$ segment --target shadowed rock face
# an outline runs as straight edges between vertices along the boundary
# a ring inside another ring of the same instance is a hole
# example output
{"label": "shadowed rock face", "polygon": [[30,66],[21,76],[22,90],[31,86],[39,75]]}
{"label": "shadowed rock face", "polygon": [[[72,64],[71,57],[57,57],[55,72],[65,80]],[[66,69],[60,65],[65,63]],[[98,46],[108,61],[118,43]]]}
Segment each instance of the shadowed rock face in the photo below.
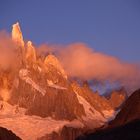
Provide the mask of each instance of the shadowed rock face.
{"label": "shadowed rock face", "polygon": [[123,89],[112,91],[112,92],[109,99],[109,102],[114,109],[117,109],[123,104],[127,97],[126,95],[127,95],[126,91],[122,88]]}
{"label": "shadowed rock face", "polygon": [[78,137],[76,140],[139,140],[140,138],[140,120],[136,120],[136,121],[131,122],[127,124],[117,127],[116,127],[112,129],[107,129],[95,132],[95,133],[90,134],[83,136]]}
{"label": "shadowed rock face", "polygon": [[38,139],[39,140],[75,140],[76,136],[77,138],[78,136],[83,134],[86,129],[75,128],[67,126],[64,126],[61,131],[61,132],[58,133],[54,132],[50,134],[46,134],[46,135]]}
{"label": "shadowed rock face", "polygon": [[110,123],[112,127],[113,126],[118,126],[124,124],[125,124],[132,121],[136,119],[140,119],[140,89],[136,91],[126,100],[126,101],[122,107],[121,111],[117,114],[116,118]]}
{"label": "shadowed rock face", "polygon": [[116,118],[112,121],[110,123],[108,127],[100,130],[100,128],[97,132],[93,133],[83,135],[85,136],[80,136],[75,140],[93,140],[91,139],[98,140],[134,140],[139,140],[140,138],[140,102],[140,90],[137,90],[128,98],[122,107],[121,111],[117,114]]}
{"label": "shadowed rock face", "polygon": [[72,86],[75,91],[81,96],[85,99],[96,109],[97,109],[101,114],[103,110],[113,110],[113,109],[109,103],[109,102],[106,98],[101,96],[97,93],[95,93],[89,88],[88,84],[83,84],[82,86],[78,85],[75,81],[73,84],[72,82]]}
{"label": "shadowed rock face", "polygon": [[[36,85],[40,87],[45,91],[45,95],[43,95],[31,85],[26,82],[26,79],[25,81],[19,78],[17,78],[18,84],[18,86],[13,88],[12,91],[11,97],[9,101],[12,104],[18,104],[19,106],[27,108],[27,110],[26,114],[31,115],[37,115],[43,117],[47,117],[49,116],[56,119],[64,119],[71,120],[85,115],[85,112],[82,105],[79,102],[71,86],[67,80],[57,72],[59,71],[54,67],[49,66],[48,71],[44,71],[46,70],[42,68],[42,72],[40,72],[32,67],[30,69],[28,68],[29,73],[29,77]],[[52,83],[57,85],[59,87],[49,87],[49,85],[48,81],[51,81]],[[61,90],[60,87],[64,87]]]}
{"label": "shadowed rock face", "polygon": [[0,140],[22,140],[17,136],[11,131],[4,128],[0,127]]}
{"label": "shadowed rock face", "polygon": [[79,103],[77,98],[71,87],[67,81],[61,77],[60,79],[58,74],[56,73],[53,74],[53,71],[50,71],[51,74],[55,76],[55,74],[57,78],[58,76],[58,80],[56,84],[62,86],[66,88],[66,89],[57,89],[48,86],[47,79],[54,81],[53,80],[54,77],[52,75],[52,79],[51,79],[51,75],[49,76],[45,73],[40,73],[32,69],[30,71],[31,75],[29,76],[33,78],[31,79],[46,91],[46,92],[44,96],[30,85],[24,81],[19,79],[19,83],[18,88],[14,88],[12,92],[13,92],[10,103],[11,102],[13,104],[19,104],[19,106],[27,108],[27,110],[26,114],[31,115],[37,115],[43,117],[49,117],[47,116],[57,119],[63,119],[72,120],[77,118],[77,116],[80,117],[83,115],[85,115],[85,112],[82,105]]}
{"label": "shadowed rock face", "polygon": [[47,93],[44,97],[39,97],[38,94],[34,101],[30,107],[27,112],[27,114],[32,115],[32,114],[41,116],[42,117],[46,117],[50,116],[55,119],[63,119],[72,120],[78,118],[76,117],[80,117],[85,114],[84,110],[81,104],[80,105],[75,95],[72,92],[62,91],[53,90],[53,92],[52,89],[49,89],[48,88]]}

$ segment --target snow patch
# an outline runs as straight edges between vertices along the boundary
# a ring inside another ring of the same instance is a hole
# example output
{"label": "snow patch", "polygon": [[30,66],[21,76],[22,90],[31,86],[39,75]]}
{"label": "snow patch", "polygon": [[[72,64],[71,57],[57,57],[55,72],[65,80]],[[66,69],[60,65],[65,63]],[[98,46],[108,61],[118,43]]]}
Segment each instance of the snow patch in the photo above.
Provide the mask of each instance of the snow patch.
{"label": "snow patch", "polygon": [[103,113],[105,118],[108,119],[114,118],[115,114],[115,111],[113,110],[103,110],[102,113]]}
{"label": "snow patch", "polygon": [[[46,90],[45,90],[42,88],[31,79],[28,75],[29,75],[29,71],[26,69],[21,69],[19,72],[19,77],[24,81],[29,84],[35,89],[40,92],[43,96],[46,94]],[[48,86],[56,89],[62,90],[66,90],[67,88],[54,84],[51,80],[47,80]]]}
{"label": "snow patch", "polygon": [[80,104],[82,104],[84,108],[86,114],[86,118],[85,116],[83,116],[83,120],[87,121],[90,120],[96,120],[100,121],[105,122],[105,118],[102,116],[100,112],[99,112],[95,109],[81,96],[75,91],[76,94]]}
{"label": "snow patch", "polygon": [[55,120],[49,117],[45,118],[43,118],[36,116],[32,116],[24,115],[25,111],[25,109],[21,108],[19,108],[19,113],[15,113],[15,106],[13,106],[5,102],[4,101],[4,106],[2,110],[0,110],[0,126],[3,127],[4,127],[12,131],[18,136],[22,139],[25,140],[35,140],[40,137],[44,136],[44,135],[52,133],[53,131],[58,132],[61,130],[64,125],[75,127],[83,127],[83,125],[80,121],[76,120],[69,122],[71,121],[65,120]]}
{"label": "snow patch", "polygon": [[0,101],[0,119],[7,117],[11,117],[15,116],[13,117],[25,114],[25,111],[27,111],[23,108],[19,108],[17,105],[13,106],[4,101]]}
{"label": "snow patch", "polygon": [[67,88],[54,84],[51,80],[47,80],[48,86],[54,88],[62,90],[66,90]]}

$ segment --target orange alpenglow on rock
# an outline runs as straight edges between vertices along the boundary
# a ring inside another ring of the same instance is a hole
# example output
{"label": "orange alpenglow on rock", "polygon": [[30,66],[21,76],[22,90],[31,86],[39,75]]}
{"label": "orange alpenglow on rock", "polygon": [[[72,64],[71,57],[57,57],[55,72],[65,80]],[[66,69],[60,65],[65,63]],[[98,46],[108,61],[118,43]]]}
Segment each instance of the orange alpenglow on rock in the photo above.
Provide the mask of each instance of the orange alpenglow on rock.
{"label": "orange alpenglow on rock", "polygon": [[28,41],[27,44],[26,57],[27,60],[32,60],[30,61],[36,62],[36,52],[34,46],[33,46],[31,41]]}
{"label": "orange alpenglow on rock", "polygon": [[15,24],[13,24],[12,29],[12,40],[16,43],[18,44],[16,45],[22,46],[20,47],[24,48],[24,42],[21,30],[18,22]]}
{"label": "orange alpenglow on rock", "polygon": [[63,77],[67,79],[67,76],[63,68],[58,60],[54,55],[50,54],[47,56],[46,57],[44,61],[44,63],[46,66],[51,65],[56,68],[59,72],[62,72],[60,73],[64,76]]}
{"label": "orange alpenglow on rock", "polygon": [[8,88],[8,79],[5,77],[2,78],[3,82],[3,87],[4,88],[0,89],[0,96],[2,97],[3,101],[8,101],[8,100],[10,97],[10,92]]}

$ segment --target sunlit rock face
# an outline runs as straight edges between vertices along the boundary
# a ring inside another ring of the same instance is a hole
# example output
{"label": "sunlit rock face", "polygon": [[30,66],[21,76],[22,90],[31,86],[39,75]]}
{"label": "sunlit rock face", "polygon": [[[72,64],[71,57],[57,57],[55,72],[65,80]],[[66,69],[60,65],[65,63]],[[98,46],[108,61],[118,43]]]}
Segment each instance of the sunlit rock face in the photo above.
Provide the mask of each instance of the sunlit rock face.
{"label": "sunlit rock face", "polygon": [[24,43],[22,33],[18,22],[15,24],[13,24],[12,29],[12,39],[16,44],[17,42],[17,45],[22,47],[23,49],[24,47]]}
{"label": "sunlit rock face", "polygon": [[115,116],[113,115],[114,113],[114,109],[110,104],[108,100],[104,97],[101,96],[97,93],[92,91],[87,84],[83,84],[81,87],[78,83],[74,82],[71,84],[73,89],[75,93],[77,93],[78,96],[80,96],[88,102],[91,107],[90,110],[92,114],[94,112],[95,115],[95,111],[92,111],[91,109],[92,107],[100,113],[101,114],[97,117],[99,117],[100,115],[106,118],[107,119],[111,117],[111,116]]}
{"label": "sunlit rock face", "polygon": [[21,67],[22,67],[25,62],[25,48],[24,44],[25,46],[24,42],[22,32],[20,28],[20,26],[18,22],[14,24],[13,23],[12,30],[12,39],[15,44],[16,48],[17,53],[16,51],[17,58],[15,59],[17,59],[19,63],[18,66]]}
{"label": "sunlit rock face", "polygon": [[127,97],[127,94],[125,90],[123,89],[119,89],[121,90],[112,91],[111,95],[109,99],[110,105],[115,109],[117,109],[123,104]]}
{"label": "sunlit rock face", "polygon": [[8,85],[8,79],[4,77],[3,77],[2,81],[3,79],[3,87],[0,91],[0,94],[2,98],[4,101],[8,101],[8,100],[10,97],[10,91]]}
{"label": "sunlit rock face", "polygon": [[[23,37],[18,23],[13,25],[12,38],[16,45],[16,50],[15,48],[13,52],[17,55],[15,55],[12,65],[16,65],[12,70],[10,64],[9,68],[10,67],[7,71],[1,70],[3,68],[0,67],[0,99],[8,103],[12,106],[17,106],[20,108],[25,108],[24,115],[30,118],[32,116],[37,116],[41,119],[37,121],[44,120],[44,122],[47,116],[54,120],[66,120],[70,121],[77,120],[84,125],[88,129],[101,127],[105,123],[109,120],[110,117],[114,116],[114,112],[113,108],[108,101],[108,100],[101,96],[97,93],[92,92],[88,85],[80,85],[73,79],[68,77],[59,60],[55,55],[51,54],[44,56],[39,56],[36,51],[36,50],[31,41],[28,41],[26,45],[24,45]],[[72,135],[70,132],[70,138],[76,130],[72,130]],[[67,133],[67,127],[66,130],[64,128],[64,133]],[[12,115],[8,113],[8,117]]]}
{"label": "sunlit rock face", "polygon": [[27,42],[26,55],[26,60],[32,62],[36,62],[36,52],[34,47],[31,41],[29,41]]}
{"label": "sunlit rock face", "polygon": [[46,66],[47,67],[50,65],[56,68],[62,75],[64,77],[67,79],[67,76],[59,61],[58,60],[54,55],[51,54],[49,55],[45,58],[44,63]]}

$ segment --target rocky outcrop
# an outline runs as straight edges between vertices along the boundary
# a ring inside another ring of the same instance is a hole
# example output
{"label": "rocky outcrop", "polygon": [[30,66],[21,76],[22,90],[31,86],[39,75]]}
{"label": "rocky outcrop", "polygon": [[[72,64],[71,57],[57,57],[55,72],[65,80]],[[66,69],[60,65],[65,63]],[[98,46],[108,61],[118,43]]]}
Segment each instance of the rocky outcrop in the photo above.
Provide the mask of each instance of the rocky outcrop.
{"label": "rocky outcrop", "polygon": [[109,102],[114,109],[116,110],[117,109],[123,104],[127,97],[127,94],[125,90],[123,89],[119,89],[121,90],[116,90],[112,91],[111,96],[110,94]]}
{"label": "rocky outcrop", "polygon": [[[78,120],[84,127],[84,129],[80,127],[75,128],[74,126],[65,126],[60,133],[56,134],[55,132],[49,135],[44,136],[52,139],[58,138],[59,139],[69,139],[69,140],[73,139],[79,135],[82,134],[85,129],[98,128],[108,121],[114,114],[114,108],[105,97],[100,96],[97,92],[93,92],[89,87],[88,84],[79,85],[78,82],[70,80],[58,59],[55,55],[51,54],[46,56],[42,56],[36,55],[36,51],[31,41],[27,41],[27,45],[24,45],[23,37],[18,23],[13,25],[12,36],[13,41],[15,42],[17,47],[14,52],[18,58],[14,60],[17,66],[16,69],[8,71],[0,71],[0,89],[7,89],[10,93],[10,98],[5,100],[11,105],[16,106],[16,113],[19,108],[24,108],[24,115],[28,115],[28,117],[35,115],[41,119],[48,117],[55,121],[57,120],[66,121],[71,123],[71,121]],[[3,96],[1,96],[3,101]]]}
{"label": "rocky outcrop", "polygon": [[29,63],[35,63],[37,59],[36,56],[36,52],[34,46],[33,46],[31,41],[28,41],[27,44],[26,53],[26,57],[25,55],[27,63],[31,64]]}
{"label": "rocky outcrop", "polygon": [[[53,85],[49,85],[48,82],[48,75],[45,73],[40,73],[34,69],[30,69],[29,76],[30,77],[23,75],[24,76],[22,79],[20,78],[18,83],[18,87],[13,89],[12,92],[12,96],[10,100],[10,103],[15,104],[17,104],[22,107],[27,108],[27,110],[26,114],[31,115],[37,115],[43,117],[51,117],[57,119],[61,119],[72,120],[85,115],[85,112],[83,107],[79,102],[76,96],[71,87],[67,82],[64,89],[64,86],[62,89],[61,83],[56,85],[53,82]],[[37,88],[45,90],[45,94],[38,90],[37,89]],[[64,81],[64,83],[66,82],[68,81]],[[28,83],[30,82],[31,84]],[[37,86],[36,88],[34,87]]]}
{"label": "rocky outcrop", "polygon": [[15,24],[13,24],[12,29],[12,39],[17,45],[17,47],[22,47],[23,50],[24,46],[24,42],[21,30],[18,22]]}
{"label": "rocky outcrop", "polygon": [[139,140],[140,138],[140,120],[136,120],[131,122],[130,122],[124,125],[121,125],[121,126],[110,129],[107,129],[95,132],[96,133],[92,133],[82,136],[80,136],[74,140]]}
{"label": "rocky outcrop", "polygon": [[[45,59],[42,57],[36,56],[36,52],[34,47],[31,41],[27,41],[27,47],[24,43],[22,33],[20,29],[19,22],[13,25],[12,35],[12,39],[20,46],[25,48],[25,56],[24,53],[18,54],[21,58],[22,62],[20,66],[15,73],[13,80],[13,86],[11,92],[11,97],[9,103],[18,105],[27,109],[26,114],[31,115],[37,115],[43,117],[51,117],[55,119],[62,119],[71,120],[79,118],[83,120],[84,117],[87,117],[86,113],[96,116],[94,119],[98,116],[98,120],[104,122],[107,117],[113,116],[113,109],[105,98],[97,94],[99,93],[95,93],[87,86],[83,85],[82,87],[77,84],[72,83],[68,78],[61,64],[56,56],[52,54],[47,55]],[[92,117],[89,118],[92,120]]]}
{"label": "rocky outcrop", "polygon": [[51,117],[55,119],[63,120],[64,119],[69,120],[73,120],[78,118],[79,116],[80,118],[85,115],[85,112],[83,107],[78,101],[75,95],[73,92],[61,90],[59,90],[48,88],[46,92],[46,95],[43,97],[37,94],[34,100],[28,109],[27,114],[30,115],[37,115],[43,117]]}
{"label": "rocky outcrop", "polygon": [[78,137],[78,136],[83,134],[86,130],[86,128],[76,128],[68,126],[64,126],[61,131],[57,133],[58,132],[52,132],[51,134],[47,134],[44,136],[38,139],[39,140],[76,140],[74,139]]}
{"label": "rocky outcrop", "polygon": [[15,45],[14,52],[15,54],[14,55],[16,56],[15,61],[14,63],[18,66],[16,67],[17,69],[23,66],[25,62],[25,43],[24,42],[22,33],[20,27],[19,23],[18,22],[15,24],[13,24],[12,29],[12,39]]}
{"label": "rocky outcrop", "polygon": [[[93,92],[88,86],[89,85],[84,85],[80,86],[75,82],[70,81],[66,74],[66,73],[58,59],[54,54],[50,54],[46,56],[42,56],[36,55],[36,51],[31,41],[28,41],[25,46],[19,23],[13,24],[12,34],[12,38],[15,43],[17,47],[14,52],[16,53],[17,59],[14,60],[17,65],[17,69],[6,72],[1,72],[0,75],[1,82],[0,88],[4,89],[4,85],[3,87],[4,82],[3,78],[4,76],[7,82],[6,90],[1,90],[8,94],[1,94],[4,95],[9,95],[8,98],[6,96],[6,101],[12,105],[14,105],[25,108],[27,115],[36,115],[42,117],[50,117],[57,120],[68,120],[70,121],[75,119],[79,119],[84,124],[89,127],[99,127],[105,123],[108,119],[114,115],[114,111],[108,102],[106,98],[102,97],[96,93]],[[20,64],[16,62],[20,60]],[[94,123],[89,123],[93,121],[94,119]],[[4,97],[0,95],[2,98]]]}
{"label": "rocky outcrop", "polygon": [[84,84],[81,86],[77,84],[79,83],[73,82],[72,85],[73,90],[76,92],[85,99],[86,99],[86,101],[90,103],[91,107],[92,106],[98,111],[105,117],[107,117],[107,115],[106,116],[105,111],[110,111],[110,114],[107,114],[109,115],[113,115],[113,109],[109,102],[108,101],[105,97],[101,96],[97,93],[92,91],[89,87],[88,84]]}
{"label": "rocky outcrop", "polygon": [[119,126],[123,124],[125,124],[134,120],[139,119],[140,119],[140,89],[136,91],[127,99],[122,107],[121,111],[117,114],[116,118],[109,124],[112,126]]}
{"label": "rocky outcrop", "polygon": [[[53,66],[59,73],[60,71],[60,75],[61,73],[63,77],[67,79],[67,76],[59,61],[58,60],[54,55],[50,54],[45,58],[44,63],[46,67],[47,70],[49,66]],[[48,69],[48,71],[49,71],[49,70]]]}
{"label": "rocky outcrop", "polygon": [[136,91],[135,91],[126,101],[122,107],[121,111],[119,112],[114,120],[109,123],[109,126],[105,127],[101,129],[99,129],[95,132],[83,135],[84,136],[80,136],[75,140],[92,140],[90,139],[99,140],[103,139],[106,140],[134,140],[132,139],[139,140],[140,138],[140,102],[140,89]]}
{"label": "rocky outcrop", "polygon": [[8,130],[5,128],[0,127],[0,140],[22,140],[17,136],[12,132],[13,131]]}

